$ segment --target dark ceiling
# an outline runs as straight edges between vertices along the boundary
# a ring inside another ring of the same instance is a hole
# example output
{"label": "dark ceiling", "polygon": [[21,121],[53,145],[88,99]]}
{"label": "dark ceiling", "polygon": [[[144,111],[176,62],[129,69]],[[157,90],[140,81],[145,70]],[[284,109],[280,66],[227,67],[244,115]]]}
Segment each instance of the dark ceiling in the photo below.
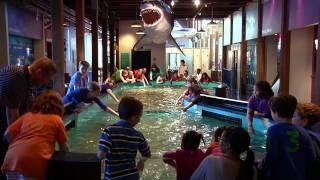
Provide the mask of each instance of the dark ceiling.
{"label": "dark ceiling", "polygon": [[[174,15],[176,19],[181,18],[192,18],[197,15],[201,18],[209,18],[213,15],[214,18],[220,18],[228,16],[231,13],[237,10],[242,7],[248,2],[253,0],[201,0],[201,4],[197,9],[192,0],[178,0],[173,7]],[[134,20],[137,14],[136,10],[142,2],[141,0],[106,0],[110,10],[115,12],[116,16],[117,16],[122,20]],[[163,0],[170,6],[171,0]],[[198,13],[201,12],[201,16],[200,13]]]}

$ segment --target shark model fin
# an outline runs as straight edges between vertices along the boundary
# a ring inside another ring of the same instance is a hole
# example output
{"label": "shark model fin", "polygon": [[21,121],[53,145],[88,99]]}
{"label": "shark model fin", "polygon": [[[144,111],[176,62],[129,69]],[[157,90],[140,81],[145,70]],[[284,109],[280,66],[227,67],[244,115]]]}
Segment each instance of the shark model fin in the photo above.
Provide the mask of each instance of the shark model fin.
{"label": "shark model fin", "polygon": [[169,45],[170,44],[176,46],[176,48],[178,48],[181,53],[185,56],[184,52],[182,50],[175,40],[172,36],[171,33],[168,40]]}
{"label": "shark model fin", "polygon": [[144,45],[148,45],[152,44],[152,40],[148,37],[145,35],[143,35],[136,43],[133,48],[134,51],[138,51],[139,49],[143,48]]}

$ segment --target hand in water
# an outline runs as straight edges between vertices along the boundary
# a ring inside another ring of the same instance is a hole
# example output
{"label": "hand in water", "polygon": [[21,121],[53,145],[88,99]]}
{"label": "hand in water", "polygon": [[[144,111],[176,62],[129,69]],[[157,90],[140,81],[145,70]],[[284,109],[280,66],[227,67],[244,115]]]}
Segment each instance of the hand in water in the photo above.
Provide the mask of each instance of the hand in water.
{"label": "hand in water", "polygon": [[249,126],[248,129],[248,133],[253,134],[255,134],[255,131],[253,127],[251,126]]}
{"label": "hand in water", "polygon": [[144,162],[140,160],[139,161],[137,164],[137,168],[139,171],[143,171],[144,167]]}

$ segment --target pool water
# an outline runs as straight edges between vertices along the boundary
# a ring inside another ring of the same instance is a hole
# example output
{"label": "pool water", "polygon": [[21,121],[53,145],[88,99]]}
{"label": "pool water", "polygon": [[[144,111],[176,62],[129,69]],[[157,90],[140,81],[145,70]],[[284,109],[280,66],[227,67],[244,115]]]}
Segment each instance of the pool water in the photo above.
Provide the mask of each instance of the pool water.
{"label": "pool water", "polygon": [[[118,97],[129,96],[133,96],[140,100],[144,105],[144,114],[136,128],[142,132],[148,141],[152,152],[152,158],[145,163],[145,168],[141,175],[142,179],[159,179],[164,180],[175,179],[175,169],[163,163],[161,156],[163,152],[176,149],[180,147],[182,134],[186,131],[191,129],[203,133],[206,144],[201,143],[200,148],[205,149],[209,145],[214,129],[221,126],[232,126],[233,124],[216,120],[208,117],[201,117],[201,113],[182,113],[182,107],[175,107],[174,102],[185,89],[179,88],[162,88],[130,89],[124,88],[116,94]],[[83,112],[78,115],[77,127],[69,130],[68,134],[70,147],[72,152],[96,153],[98,148],[98,141],[102,130],[106,125],[115,123],[118,119],[114,116],[102,111],[97,105],[93,105]],[[252,137],[252,147],[260,156],[264,154],[265,136],[258,134]],[[103,99],[113,108],[116,109],[116,103],[108,97]]]}

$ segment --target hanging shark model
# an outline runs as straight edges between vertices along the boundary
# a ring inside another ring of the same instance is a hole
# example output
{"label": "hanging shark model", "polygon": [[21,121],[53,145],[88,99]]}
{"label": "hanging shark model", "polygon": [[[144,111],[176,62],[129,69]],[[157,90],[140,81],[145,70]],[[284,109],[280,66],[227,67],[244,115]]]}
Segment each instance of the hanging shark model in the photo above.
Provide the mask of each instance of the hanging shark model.
{"label": "hanging shark model", "polygon": [[184,56],[183,52],[171,34],[174,25],[173,16],[173,12],[170,7],[170,6],[165,3],[161,0],[144,0],[140,7],[142,12],[140,12],[144,26],[144,31],[145,35],[142,36],[133,47],[134,51],[143,48],[144,45],[148,45],[153,43],[160,44],[165,43],[168,39],[168,43],[176,46]]}

